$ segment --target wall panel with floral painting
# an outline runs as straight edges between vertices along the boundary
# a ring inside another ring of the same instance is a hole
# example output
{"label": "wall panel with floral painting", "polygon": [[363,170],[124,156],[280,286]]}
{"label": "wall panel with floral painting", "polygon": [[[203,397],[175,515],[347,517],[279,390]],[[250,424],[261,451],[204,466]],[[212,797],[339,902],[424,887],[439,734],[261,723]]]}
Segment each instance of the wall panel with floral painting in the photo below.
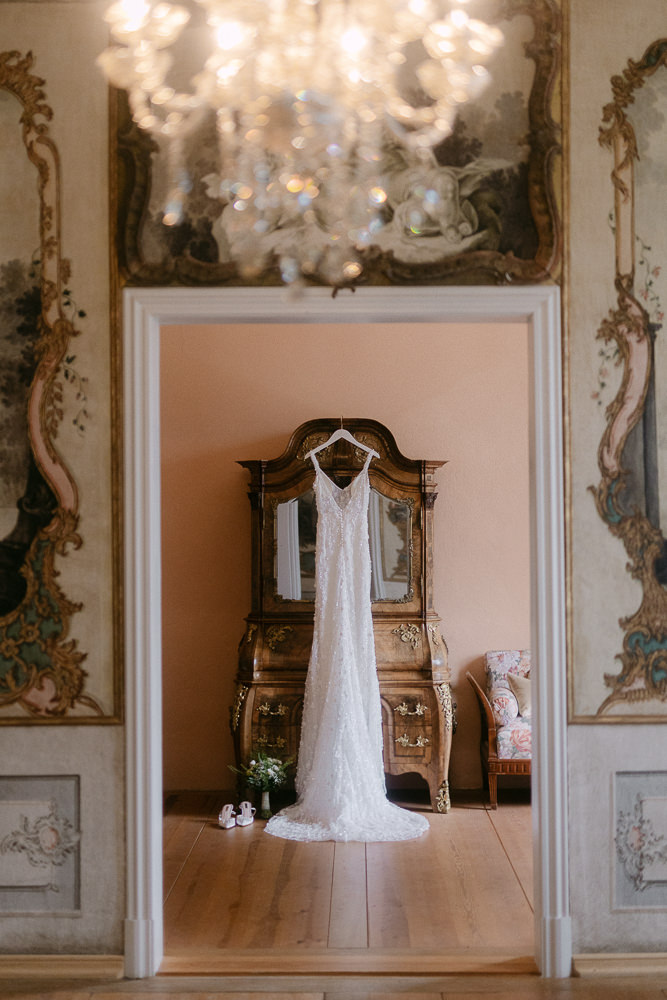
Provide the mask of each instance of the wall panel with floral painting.
{"label": "wall panel with floral painting", "polygon": [[[597,709],[596,717],[604,719],[619,714],[626,720],[667,721],[667,436],[667,348],[664,335],[664,309],[667,302],[667,240],[662,209],[667,197],[667,39],[660,39],[649,46],[639,60],[629,60],[622,74],[612,78],[612,100],[605,106],[599,141],[613,156],[614,209],[609,218],[615,241],[615,286],[618,304],[602,322],[597,335],[601,342],[598,395],[606,404],[606,427],[597,453],[601,479],[593,491],[598,513],[625,549],[628,571],[641,588],[639,604],[618,622],[623,636],[615,671],[605,673],[606,696]],[[612,369],[620,369],[620,385],[613,400],[603,399]]]}
{"label": "wall panel with floral painting", "polygon": [[[399,144],[387,137],[387,203],[384,224],[375,244],[363,253],[362,282],[370,284],[496,284],[559,281],[562,258],[560,131],[561,8],[557,0],[502,0],[485,9],[485,16],[498,22],[506,41],[491,63],[492,82],[487,91],[460,112],[452,134],[435,148],[432,162],[422,168],[417,179]],[[254,278],[240,276],[234,263],[235,219],[239,214],[221,197],[217,139],[213,122],[202,128],[195,141],[188,137],[187,167],[189,192],[181,222],[168,228],[162,220],[171,184],[167,157],[155,141],[131,122],[124,93],[117,93],[116,123],[111,125],[117,173],[117,247],[122,281],[135,285],[199,285],[280,284],[278,261]],[[409,223],[411,190],[421,183],[439,193],[442,211],[418,232]],[[290,224],[278,219],[273,230],[263,237],[276,255],[290,242]],[[201,36],[201,9],[191,3],[192,19],[178,44],[195,49]]]}
{"label": "wall panel with floral painting", "polygon": [[614,842],[616,851],[614,905],[615,909],[667,909],[667,773],[663,771],[619,772],[614,775]]}
{"label": "wall panel with floral painting", "polygon": [[118,718],[118,705],[100,702],[86,668],[87,652],[77,640],[76,621],[83,604],[75,591],[66,592],[59,579],[65,560],[76,560],[81,544],[78,487],[58,447],[65,411],[82,434],[86,423],[86,384],[77,371],[73,340],[85,311],[74,303],[69,263],[61,254],[60,156],[49,131],[53,113],[47,101],[43,81],[34,73],[31,53],[0,52],[0,200],[2,215],[0,248],[0,437],[3,443],[0,465],[0,723],[104,720]]}
{"label": "wall panel with floral painting", "polygon": [[80,779],[77,775],[0,776],[0,914],[80,913]]}

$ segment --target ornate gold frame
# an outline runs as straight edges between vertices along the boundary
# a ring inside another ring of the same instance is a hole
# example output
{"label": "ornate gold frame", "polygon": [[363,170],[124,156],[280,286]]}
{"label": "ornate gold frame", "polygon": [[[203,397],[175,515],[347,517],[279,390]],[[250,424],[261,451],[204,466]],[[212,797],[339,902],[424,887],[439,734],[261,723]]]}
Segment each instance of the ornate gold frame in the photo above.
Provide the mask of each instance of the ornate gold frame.
{"label": "ornate gold frame", "polygon": [[[667,39],[660,39],[647,48],[639,63],[630,59],[622,75],[611,78],[613,101],[605,106],[598,141],[613,152],[614,166],[611,174],[614,190],[615,242],[615,284],[618,306],[603,320],[596,336],[615,345],[623,372],[620,389],[606,411],[607,424],[597,452],[601,479],[593,491],[598,512],[614,536],[622,540],[628,557],[628,572],[642,585],[642,601],[636,612],[618,621],[624,633],[622,652],[617,657],[622,667],[618,674],[605,674],[605,683],[611,692],[597,710],[597,717],[608,715],[618,703],[637,704],[649,701],[667,702],[667,591],[657,578],[656,559],[662,554],[666,539],[637,505],[623,502],[623,493],[632,480],[626,448],[629,436],[644,415],[653,367],[652,335],[647,311],[641,305],[635,285],[635,199],[634,164],[639,155],[635,130],[626,110],[635,102],[634,93],[662,66],[667,66]],[[622,721],[667,721],[667,705],[662,715],[641,715],[625,712],[617,717]]]}
{"label": "ornate gold frame", "polygon": [[[0,706],[19,705],[21,715],[0,715],[0,724],[110,722],[119,720],[118,693],[115,688],[115,717],[105,716],[97,702],[85,691],[87,673],[81,666],[87,655],[78,649],[77,640],[69,637],[71,618],[83,606],[67,598],[57,583],[56,559],[81,546],[82,540],[78,532],[79,504],[76,484],[54,444],[62,417],[62,365],[71,340],[78,332],[65,311],[65,289],[69,279],[70,263],[61,256],[59,154],[47,130],[54,113],[44,98],[44,80],[32,74],[33,53],[0,52],[0,87],[16,97],[22,108],[20,124],[27,157],[36,170],[39,205],[41,309],[35,371],[30,388],[27,417],[29,441],[37,467],[55,496],[56,505],[50,522],[35,534],[21,571],[28,585],[25,596],[14,610],[0,618],[0,662],[6,667],[0,678]],[[77,717],[67,716],[76,707]]]}

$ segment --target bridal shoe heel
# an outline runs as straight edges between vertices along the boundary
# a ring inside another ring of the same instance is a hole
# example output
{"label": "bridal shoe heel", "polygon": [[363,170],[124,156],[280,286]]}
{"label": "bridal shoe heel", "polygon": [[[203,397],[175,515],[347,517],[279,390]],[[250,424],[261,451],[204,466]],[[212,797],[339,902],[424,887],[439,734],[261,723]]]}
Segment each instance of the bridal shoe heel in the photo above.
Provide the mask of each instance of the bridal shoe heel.
{"label": "bridal shoe heel", "polygon": [[223,806],[219,814],[218,824],[221,828],[228,829],[235,826],[236,822],[236,815],[233,809],[233,805],[230,803]]}
{"label": "bridal shoe heel", "polygon": [[245,826],[251,824],[254,820],[254,815],[256,811],[255,807],[253,807],[249,801],[244,801],[239,804],[239,812],[236,818],[236,824],[239,826]]}

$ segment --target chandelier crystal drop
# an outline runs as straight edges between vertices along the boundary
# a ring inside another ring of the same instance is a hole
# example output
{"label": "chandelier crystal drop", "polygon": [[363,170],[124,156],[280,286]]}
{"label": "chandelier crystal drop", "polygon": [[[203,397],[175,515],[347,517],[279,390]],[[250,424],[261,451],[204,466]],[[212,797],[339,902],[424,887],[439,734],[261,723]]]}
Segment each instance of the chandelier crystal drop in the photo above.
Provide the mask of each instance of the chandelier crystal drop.
{"label": "chandelier crystal drop", "polygon": [[[208,191],[222,203],[221,224],[233,258],[243,277],[258,276],[274,258],[286,284],[310,278],[336,285],[354,282],[363,270],[363,252],[372,247],[391,210],[390,164],[393,149],[400,148],[405,165],[434,164],[433,148],[450,134],[460,105],[479,96],[490,78],[485,65],[503,40],[501,30],[469,15],[470,0],[196,0],[188,7],[159,0],[115,0],[105,15],[116,44],[101,53],[98,62],[110,83],[128,92],[132,118],[168,151],[171,187],[162,221],[173,226],[181,222],[190,181],[185,166],[187,148],[208,114],[214,114],[219,148],[217,172]],[[438,213],[438,191],[416,184],[411,226],[428,228],[429,218]],[[184,81],[179,41],[205,50],[191,78]],[[200,30],[187,39],[197,13],[208,35],[202,44]]]}

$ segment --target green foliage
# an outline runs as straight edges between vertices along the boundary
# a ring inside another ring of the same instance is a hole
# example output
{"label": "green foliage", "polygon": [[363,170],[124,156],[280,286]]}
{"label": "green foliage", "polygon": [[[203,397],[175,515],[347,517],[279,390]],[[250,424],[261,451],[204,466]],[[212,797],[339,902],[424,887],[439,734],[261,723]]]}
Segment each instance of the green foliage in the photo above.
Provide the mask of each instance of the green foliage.
{"label": "green foliage", "polygon": [[230,770],[242,777],[248,786],[264,791],[270,791],[285,783],[289,771],[293,763],[292,759],[284,760],[268,756],[261,751],[257,751],[248,764],[239,768],[229,765]]}

